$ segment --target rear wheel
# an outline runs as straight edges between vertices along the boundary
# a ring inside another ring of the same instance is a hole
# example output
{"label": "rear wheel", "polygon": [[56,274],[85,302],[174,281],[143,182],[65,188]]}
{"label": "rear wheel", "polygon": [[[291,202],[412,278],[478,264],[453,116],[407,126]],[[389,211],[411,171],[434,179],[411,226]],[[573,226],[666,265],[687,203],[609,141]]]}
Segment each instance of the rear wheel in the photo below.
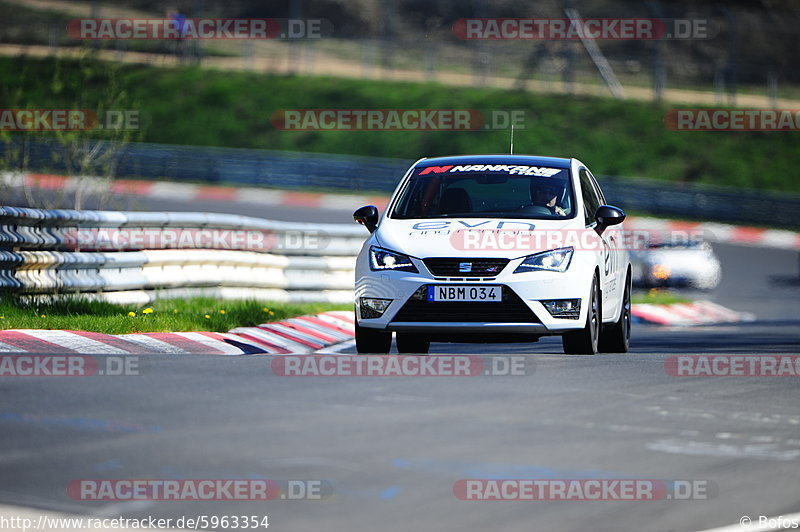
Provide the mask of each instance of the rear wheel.
{"label": "rear wheel", "polygon": [[396,335],[396,340],[397,348],[399,353],[428,354],[431,342],[418,334],[407,332],[398,332]]}
{"label": "rear wheel", "polygon": [[390,351],[392,337],[390,332],[377,329],[365,328],[360,326],[356,322],[355,331],[356,348],[358,353],[386,354]]}
{"label": "rear wheel", "polygon": [[625,353],[629,351],[629,346],[631,323],[631,283],[630,274],[628,274],[623,295],[622,310],[618,321],[604,328],[601,333],[599,341],[599,350],[602,352],[615,353]]}
{"label": "rear wheel", "polygon": [[595,275],[592,284],[587,312],[586,324],[582,330],[566,333],[562,335],[562,343],[565,354],[583,354],[594,355],[598,350],[598,343],[599,331],[601,322],[599,290],[597,276]]}

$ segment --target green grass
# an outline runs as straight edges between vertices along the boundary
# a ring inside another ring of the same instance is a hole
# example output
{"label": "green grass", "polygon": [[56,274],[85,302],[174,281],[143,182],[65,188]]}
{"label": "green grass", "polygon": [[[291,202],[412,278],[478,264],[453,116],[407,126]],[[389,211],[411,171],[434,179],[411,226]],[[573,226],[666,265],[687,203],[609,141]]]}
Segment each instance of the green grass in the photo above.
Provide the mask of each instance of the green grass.
{"label": "green grass", "polygon": [[317,313],[332,310],[350,310],[352,305],[314,304],[294,304],[252,301],[224,301],[207,298],[195,298],[187,300],[160,300],[147,307],[125,306],[82,299],[69,298],[45,303],[26,302],[15,299],[0,300],[0,329],[63,329],[89,331],[111,334],[147,332],[211,331],[224,332],[239,326],[252,326],[269,321],[276,321],[294,316]]}
{"label": "green grass", "polygon": [[[14,299],[0,300],[0,330],[13,329],[59,329],[89,331],[110,334],[121,334],[147,332],[213,331],[226,332],[238,326],[253,326],[270,321],[277,321],[296,316],[335,310],[350,310],[353,306],[321,303],[315,304],[294,304],[252,301],[223,301],[210,298],[195,298],[187,300],[160,300],[146,307],[126,306],[75,298],[68,298],[47,302],[27,302]],[[666,304],[690,302],[690,300],[667,290],[652,289],[646,292],[632,294],[632,303]]]}
{"label": "green grass", "polygon": [[645,292],[632,294],[631,301],[634,304],[662,304],[687,303],[691,302],[691,300],[667,290],[654,288]]}
{"label": "green grass", "polygon": [[[536,94],[520,91],[480,88],[461,88],[424,83],[272,75],[256,73],[207,70],[195,67],[158,68],[141,65],[123,65],[115,79],[128,100],[148,117],[149,126],[140,140],[147,142],[335,153],[416,159],[423,156],[480,153],[506,153],[510,134],[507,130],[452,132],[419,131],[282,131],[273,127],[270,120],[274,112],[285,109],[326,108],[524,110],[526,127],[515,132],[515,151],[522,153],[578,157],[590,166],[595,174],[651,178],[683,182],[699,182],[730,186],[800,192],[800,181],[794,177],[800,161],[800,145],[797,132],[675,132],[664,127],[663,116],[673,106],[651,102],[623,101],[596,97]],[[101,98],[105,85],[96,79],[84,81],[78,63],[62,60],[58,95],[52,90],[56,59],[0,58],[1,97],[7,107],[69,108],[79,102],[84,107]]]}

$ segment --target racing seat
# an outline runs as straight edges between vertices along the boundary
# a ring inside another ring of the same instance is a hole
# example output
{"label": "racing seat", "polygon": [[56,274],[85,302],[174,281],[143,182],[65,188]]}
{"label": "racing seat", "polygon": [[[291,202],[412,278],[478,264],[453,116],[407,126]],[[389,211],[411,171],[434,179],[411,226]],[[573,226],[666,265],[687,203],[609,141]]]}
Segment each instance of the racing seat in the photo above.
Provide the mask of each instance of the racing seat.
{"label": "racing seat", "polygon": [[462,188],[448,188],[443,192],[440,204],[440,213],[445,214],[468,213],[472,212],[473,206],[472,200],[466,190]]}

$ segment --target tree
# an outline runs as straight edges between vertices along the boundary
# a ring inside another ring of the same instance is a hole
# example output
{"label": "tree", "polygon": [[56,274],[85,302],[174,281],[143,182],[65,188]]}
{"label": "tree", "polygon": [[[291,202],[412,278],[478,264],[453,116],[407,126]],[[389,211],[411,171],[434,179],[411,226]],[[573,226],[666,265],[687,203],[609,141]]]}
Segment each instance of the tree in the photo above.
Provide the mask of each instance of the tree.
{"label": "tree", "polygon": [[[43,208],[83,208],[88,198],[93,197],[98,205],[105,205],[111,197],[112,186],[124,147],[131,141],[141,138],[142,121],[138,110],[132,107],[128,93],[120,87],[121,65],[97,60],[91,53],[85,50],[77,60],[54,60],[51,77],[45,82],[38,80],[23,58],[18,84],[3,89],[3,100],[7,102],[5,110],[71,110],[79,120],[59,126],[51,122],[47,130],[9,131],[0,127],[0,139],[4,147],[0,165],[5,172],[4,186],[21,189],[27,205]],[[24,178],[31,170],[56,172],[70,177],[70,188],[42,189]],[[48,88],[45,95],[34,89],[43,85]]]}

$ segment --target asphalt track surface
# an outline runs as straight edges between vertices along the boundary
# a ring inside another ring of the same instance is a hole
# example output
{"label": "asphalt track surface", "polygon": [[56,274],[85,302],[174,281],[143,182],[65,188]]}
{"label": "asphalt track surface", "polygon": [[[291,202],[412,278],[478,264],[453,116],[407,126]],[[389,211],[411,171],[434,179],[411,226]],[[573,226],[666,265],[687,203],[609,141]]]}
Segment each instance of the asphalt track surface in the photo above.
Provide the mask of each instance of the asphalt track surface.
{"label": "asphalt track surface", "polygon": [[[635,325],[631,354],[587,357],[560,355],[560,342],[549,338],[533,344],[435,344],[431,352],[523,356],[526,375],[458,377],[284,377],[270,371],[272,357],[140,356],[140,375],[123,377],[3,378],[0,382],[0,502],[88,515],[169,517],[236,514],[268,515],[272,530],[403,530],[698,530],[738,522],[742,516],[783,515],[800,510],[800,401],[796,377],[672,377],[664,366],[671,354],[800,354],[800,314],[797,252],[716,244],[723,267],[723,282],[708,298],[737,310],[756,313],[758,321],[749,324],[685,328]],[[329,480],[334,495],[322,501],[216,502],[91,502],[72,500],[65,492],[70,481],[83,478],[250,478]],[[646,501],[460,501],[452,494],[455,481],[472,478],[700,480],[707,483],[711,496],[706,499]],[[345,222],[350,213],[292,208],[140,200],[139,208],[151,210],[206,210],[302,221]]]}
{"label": "asphalt track surface", "polygon": [[[141,359],[139,376],[113,377],[4,379],[0,466],[1,502],[99,516],[269,515],[273,530],[399,531],[416,530],[636,530],[640,531],[695,530],[737,522],[742,515],[784,515],[799,508],[800,415],[793,378],[732,378],[672,377],[664,371],[665,354],[632,354],[579,357],[544,355],[528,357],[528,375],[455,377],[279,377],[270,372],[270,356],[224,357],[161,356]],[[85,502],[70,499],[64,489],[75,479],[251,478],[326,480],[333,486],[333,497],[322,501],[216,502]],[[591,479],[648,479],[704,481],[711,498],[694,500],[630,501],[460,501],[453,496],[454,482],[468,478]]]}

